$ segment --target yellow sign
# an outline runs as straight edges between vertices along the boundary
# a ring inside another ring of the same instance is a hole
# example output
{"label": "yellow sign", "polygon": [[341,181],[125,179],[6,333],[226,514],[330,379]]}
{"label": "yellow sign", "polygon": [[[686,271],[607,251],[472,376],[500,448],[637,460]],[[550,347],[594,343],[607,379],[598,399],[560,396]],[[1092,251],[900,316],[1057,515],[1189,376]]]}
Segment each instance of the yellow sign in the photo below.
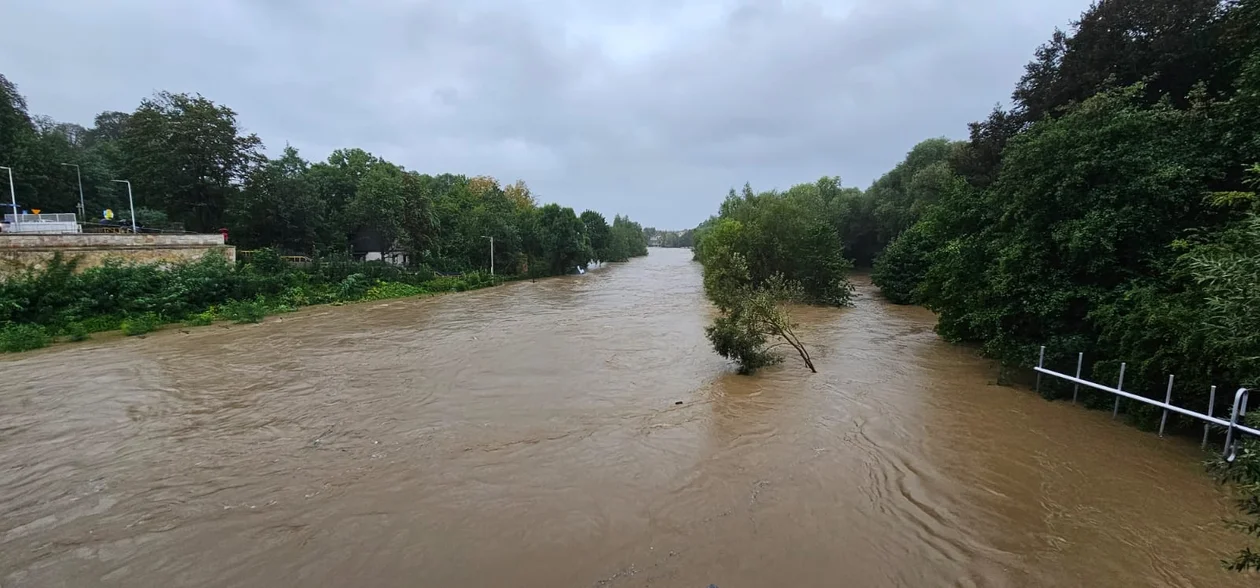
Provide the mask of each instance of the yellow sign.
{"label": "yellow sign", "polygon": [[110,209],[105,209],[104,214],[103,212],[103,217],[108,220],[112,220],[114,217],[114,212]]}
{"label": "yellow sign", "polygon": [[37,215],[40,214],[41,209],[40,209],[35,208],[31,209],[33,214]]}

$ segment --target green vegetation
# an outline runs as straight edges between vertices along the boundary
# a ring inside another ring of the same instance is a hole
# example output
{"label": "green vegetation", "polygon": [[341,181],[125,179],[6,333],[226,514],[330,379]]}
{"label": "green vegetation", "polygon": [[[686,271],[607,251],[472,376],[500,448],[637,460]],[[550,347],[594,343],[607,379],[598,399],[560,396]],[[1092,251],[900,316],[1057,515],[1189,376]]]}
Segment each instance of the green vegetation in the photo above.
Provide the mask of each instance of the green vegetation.
{"label": "green vegetation", "polygon": [[694,245],[694,229],[689,229],[678,231],[669,231],[661,230],[651,227],[643,228],[644,234],[647,238],[650,245],[665,248],[692,248]]}
{"label": "green vegetation", "polygon": [[594,260],[615,262],[626,261],[633,257],[647,255],[647,237],[640,225],[631,221],[625,217],[615,215],[613,225],[608,225],[603,216],[593,211],[588,210],[582,213],[580,218],[586,229],[594,254]]}
{"label": "green vegetation", "polygon": [[193,314],[183,321],[184,325],[192,327],[199,326],[207,326],[212,324],[216,318],[215,310],[212,308],[202,312]]}
{"label": "green vegetation", "polygon": [[121,330],[125,336],[136,336],[146,334],[154,331],[160,328],[162,324],[161,318],[156,313],[145,313],[123,320],[121,326]]}
{"label": "green vegetation", "polygon": [[[1260,164],[1260,0],[1110,0],[1093,4],[1067,32],[1057,32],[1036,54],[1013,93],[1014,105],[971,125],[968,141],[930,139],[914,147],[901,163],[865,190],[843,189],[828,179],[769,196],[729,196],[720,215],[698,228],[695,249],[709,282],[746,265],[751,289],[777,272],[801,283],[810,302],[832,302],[808,268],[833,277],[843,264],[810,253],[840,250],[858,265],[873,265],[872,279],[889,301],[925,305],[938,314],[937,332],[949,341],[972,343],[1005,366],[1022,368],[1036,363],[1039,346],[1046,345],[1049,366],[1074,368],[1077,351],[1086,353],[1086,376],[1114,382],[1121,361],[1127,362],[1125,389],[1162,399],[1168,373],[1177,375],[1176,402],[1202,410],[1212,384],[1223,390],[1260,384]],[[1234,464],[1216,469],[1243,490],[1244,530],[1260,539],[1260,444],[1252,440]],[[720,302],[723,315],[710,333],[719,352],[757,364],[765,362],[760,341]],[[760,212],[787,205],[796,193],[802,214],[772,217],[808,225],[787,230],[761,216],[749,221],[746,201]],[[1121,406],[1131,421],[1144,427],[1159,421],[1159,411],[1127,402]],[[1229,564],[1236,569],[1260,569],[1260,554],[1250,549]],[[1070,393],[1070,387],[1043,382],[1042,393],[1053,399]],[[1087,404],[1111,406],[1112,396],[1083,392]],[[1177,417],[1169,424],[1186,427],[1192,423]],[[1217,415],[1233,395],[1222,395]]]}
{"label": "green vegetation", "polygon": [[43,327],[36,325],[9,325],[0,329],[0,351],[7,352],[17,352],[38,349],[46,346],[52,341]]}
{"label": "green vegetation", "polygon": [[731,191],[717,216],[704,223],[695,232],[695,258],[703,264],[705,292],[721,313],[705,332],[719,354],[737,362],[741,373],[749,373],[779,360],[767,343],[772,338],[792,347],[811,371],[815,370],[807,349],[793,331],[794,325],[783,305],[790,303],[844,305],[849,302],[853,288],[845,276],[851,266],[838,249],[839,234],[823,213],[840,194],[838,178],[825,178],[814,184],[799,185],[784,193],[774,191],[756,194],[746,184],[742,196]]}
{"label": "green vegetation", "polygon": [[154,331],[167,322],[202,327],[220,319],[242,324],[261,322],[267,315],[289,311],[304,305],[385,299],[478,289],[496,285],[502,280],[479,271],[457,276],[437,276],[425,269],[409,270],[380,262],[358,263],[314,263],[306,267],[291,266],[272,250],[261,250],[237,268],[220,256],[210,255],[198,261],[164,267],[113,263],[79,272],[74,261],[56,257],[43,270],[29,271],[0,283],[0,326],[0,351],[21,351],[47,346],[53,336],[65,336],[74,342],[88,338],[89,333],[121,329],[126,335],[139,335]]}
{"label": "green vegetation", "polygon": [[218,315],[237,324],[260,323],[267,315],[269,310],[265,299],[260,295],[253,301],[230,301],[223,305]]}
{"label": "green vegetation", "polygon": [[66,326],[65,332],[69,341],[76,342],[84,341],[90,339],[90,334],[84,324],[79,322],[72,322]]}
{"label": "green vegetation", "polygon": [[356,148],[337,149],[323,161],[309,162],[287,147],[276,160],[265,157],[259,137],[241,132],[234,110],[198,95],[160,93],[143,101],[134,112],[102,112],[90,128],[28,114],[25,101],[11,82],[0,75],[0,151],[13,168],[17,200],[23,205],[51,212],[77,211],[79,197],[74,170],[60,165],[63,161],[80,164],[89,221],[108,208],[125,215],[128,192],[111,178],[130,178],[134,189],[137,222],[145,228],[214,232],[229,228],[229,241],[241,250],[274,249],[284,254],[324,259],[348,259],[353,253],[382,252],[413,271],[458,274],[491,269],[489,237],[494,238],[493,265],[498,274],[538,277],[571,273],[593,261],[622,261],[648,253],[641,226],[617,215],[610,226],[598,212],[586,211],[580,218],[572,209],[553,204],[541,205],[523,180],[506,185],[491,177],[417,173]]}
{"label": "green vegetation", "polygon": [[[876,226],[874,280],[890,301],[922,304],[939,313],[938,332],[948,340],[978,343],[985,354],[1013,367],[1034,364],[1039,346],[1046,345],[1049,365],[1067,367],[1082,350],[1093,378],[1114,381],[1120,361],[1127,361],[1126,389],[1161,398],[1168,373],[1176,374],[1178,403],[1203,409],[1210,384],[1226,390],[1260,384],[1260,221],[1254,191],[1260,176],[1260,53],[1260,1],[1190,2],[1116,0],[1092,6],[1069,33],[1059,33],[1040,49],[1014,93],[1015,106],[972,125],[970,141],[950,144],[938,139],[923,143],[867,193],[868,222]],[[1257,520],[1255,484],[1260,483],[1260,454],[1253,450],[1228,469],[1232,480],[1251,485],[1247,512]],[[1132,421],[1146,426],[1159,419],[1159,410],[1123,404]],[[1238,568],[1260,567],[1260,558],[1248,551],[1233,564]],[[1062,397],[1069,388],[1042,385],[1047,397]],[[1086,402],[1111,407],[1111,397],[1090,396]]]}
{"label": "green vegetation", "polygon": [[[1243,517],[1229,522],[1230,526],[1253,537],[1260,538],[1260,439],[1248,438],[1240,442],[1237,452],[1237,457],[1234,463],[1228,463],[1221,459],[1215,459],[1207,465],[1221,483],[1232,483],[1238,487],[1240,498],[1236,501]],[[1250,548],[1245,548],[1232,559],[1223,562],[1227,568],[1237,571],[1260,570],[1260,552]],[[1260,428],[1260,414],[1251,411],[1246,417],[1245,422],[1253,428]]]}
{"label": "green vegetation", "polygon": [[[289,147],[275,160],[263,156],[260,138],[240,132],[234,111],[198,95],[160,93],[143,101],[133,113],[103,112],[90,128],[31,115],[16,87],[0,74],[0,153],[9,154],[19,203],[51,212],[74,211],[79,201],[75,174],[61,162],[80,164],[88,213],[126,210],[127,194],[112,178],[130,178],[134,188],[137,222],[146,229],[229,230],[229,242],[242,250],[240,268],[215,258],[168,267],[115,264],[76,273],[74,260],[55,259],[47,268],[0,281],[0,327],[4,333],[4,351],[43,347],[53,335],[78,340],[93,332],[121,329],[132,335],[150,331],[166,321],[200,326],[218,320],[249,323],[305,305],[471,290],[499,283],[488,273],[492,265],[498,276],[533,277],[568,274],[595,261],[623,261],[648,253],[642,227],[619,214],[610,225],[600,213],[540,204],[523,180],[505,186],[494,178],[419,174],[359,149],[337,149],[323,162],[307,162]],[[380,252],[394,263],[353,261],[367,252]],[[298,255],[314,260],[307,266],[295,268],[281,255]]]}

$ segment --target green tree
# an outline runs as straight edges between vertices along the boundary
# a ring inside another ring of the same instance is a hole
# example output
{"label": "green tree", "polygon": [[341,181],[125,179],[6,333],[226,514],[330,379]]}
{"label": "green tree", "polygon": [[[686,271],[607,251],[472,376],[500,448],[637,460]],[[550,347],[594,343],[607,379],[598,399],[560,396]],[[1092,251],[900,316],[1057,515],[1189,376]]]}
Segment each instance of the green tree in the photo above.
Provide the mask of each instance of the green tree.
{"label": "green tree", "polygon": [[[843,255],[840,236],[834,225],[827,220],[827,205],[816,184],[801,184],[784,193],[770,191],[755,195],[748,185],[740,196],[732,190],[721,206],[719,217],[740,221],[746,229],[746,238],[739,242],[736,251],[746,259],[752,284],[755,288],[773,275],[781,273],[790,281],[801,284],[806,302],[843,305],[849,302],[853,288],[845,276],[852,265]],[[698,257],[703,262],[700,247],[703,231],[696,235]]]}
{"label": "green tree", "polygon": [[353,197],[346,205],[345,218],[348,226],[372,233],[379,238],[387,249],[400,245],[403,229],[399,214],[406,202],[405,193],[406,189],[405,172],[396,166],[388,163],[375,164],[359,181]]}
{"label": "green tree", "polygon": [[[415,173],[358,148],[337,149],[321,162],[309,164],[289,147],[274,161],[261,156],[259,138],[241,132],[233,110],[197,95],[158,93],[130,113],[107,111],[96,116],[92,129],[31,114],[16,87],[0,76],[0,147],[13,167],[20,204],[57,213],[77,209],[78,184],[74,168],[60,165],[71,162],[81,169],[87,211],[93,218],[105,208],[127,211],[126,189],[111,180],[130,179],[134,188],[137,222],[149,228],[185,228],[196,231],[215,231],[226,224],[236,245],[341,258],[373,237],[408,254],[411,263],[450,273],[486,270],[491,263],[488,237],[494,237],[494,267],[498,273],[566,274],[594,259],[623,259],[647,253],[641,226],[619,215],[610,225],[592,210],[579,219],[572,210],[550,205],[541,208],[523,180],[503,187],[493,177]],[[368,291],[370,282],[355,278],[346,291]]]}
{"label": "green tree", "polygon": [[697,250],[704,268],[704,290],[720,312],[705,332],[717,354],[737,362],[741,374],[751,374],[760,368],[780,362],[782,357],[775,354],[769,341],[773,339],[792,347],[811,371],[816,371],[807,349],[794,332],[795,324],[782,304],[800,301],[804,295],[800,285],[776,274],[754,285],[746,258],[738,251],[749,238],[748,228],[736,220],[720,219],[705,229],[703,240],[704,246]]}
{"label": "green tree", "polygon": [[243,188],[230,204],[229,219],[234,240],[246,248],[276,247],[292,253],[314,254],[325,231],[324,223],[325,205],[312,185],[308,174],[309,166],[292,146],[287,146],[281,158],[270,161],[253,171],[247,179]]}
{"label": "green tree", "polygon": [[609,231],[606,248],[601,257],[604,261],[623,262],[633,257],[647,255],[647,237],[641,226],[620,215],[616,215]]}
{"label": "green tree", "polygon": [[550,274],[555,275],[570,273],[578,267],[585,267],[594,256],[586,234],[586,227],[571,208],[549,204],[541,207],[537,225],[540,236],[540,258]]}
{"label": "green tree", "polygon": [[586,210],[580,216],[586,230],[594,256],[594,261],[604,261],[610,259],[610,250],[611,228],[603,215],[591,210]]}
{"label": "green tree", "polygon": [[121,141],[124,179],[131,180],[138,205],[158,208],[193,231],[213,231],[223,226],[228,206],[239,186],[260,163],[261,142],[256,135],[242,135],[236,121],[236,113],[228,107],[218,105],[199,95],[175,94],[162,92],[150,99],[146,99],[127,120]]}

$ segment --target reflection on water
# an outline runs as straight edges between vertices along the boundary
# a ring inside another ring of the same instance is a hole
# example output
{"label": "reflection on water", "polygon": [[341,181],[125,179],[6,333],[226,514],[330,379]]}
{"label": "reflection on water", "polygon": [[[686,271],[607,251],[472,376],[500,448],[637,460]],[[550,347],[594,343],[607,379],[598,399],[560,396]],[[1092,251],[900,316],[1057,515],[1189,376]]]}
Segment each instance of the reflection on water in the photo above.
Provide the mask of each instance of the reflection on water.
{"label": "reflection on water", "polygon": [[1218,521],[1232,513],[1228,496],[1202,474],[1194,446],[1134,431],[1095,414],[993,384],[994,373],[981,359],[936,339],[928,311],[885,304],[862,282],[855,308],[797,310],[820,373],[812,374],[792,361],[745,378],[710,351],[702,333],[711,312],[700,291],[699,271],[686,251],[656,249],[649,257],[573,276],[435,298],[308,309],[255,325],[163,331],[143,339],[102,341],[9,357],[0,363],[0,586],[708,586],[1244,586],[1246,577],[1223,572],[1216,562],[1242,543]]}

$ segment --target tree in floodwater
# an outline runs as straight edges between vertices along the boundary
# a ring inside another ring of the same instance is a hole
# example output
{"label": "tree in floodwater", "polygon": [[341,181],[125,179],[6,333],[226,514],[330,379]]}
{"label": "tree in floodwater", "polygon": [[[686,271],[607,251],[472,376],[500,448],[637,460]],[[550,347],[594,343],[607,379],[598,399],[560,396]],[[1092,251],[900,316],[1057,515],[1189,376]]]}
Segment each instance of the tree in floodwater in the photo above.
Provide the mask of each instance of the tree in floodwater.
{"label": "tree in floodwater", "polygon": [[[800,284],[776,273],[759,284],[753,285],[746,258],[731,245],[740,238],[743,227],[738,221],[723,219],[709,229],[702,259],[704,267],[704,285],[706,293],[721,313],[705,331],[717,354],[737,362],[741,374],[750,374],[762,367],[778,363],[782,358],[772,352],[779,345],[791,346],[810,370],[816,372],[809,352],[794,331],[795,325],[783,305],[804,300],[805,294]],[[779,341],[772,345],[770,339]]]}

